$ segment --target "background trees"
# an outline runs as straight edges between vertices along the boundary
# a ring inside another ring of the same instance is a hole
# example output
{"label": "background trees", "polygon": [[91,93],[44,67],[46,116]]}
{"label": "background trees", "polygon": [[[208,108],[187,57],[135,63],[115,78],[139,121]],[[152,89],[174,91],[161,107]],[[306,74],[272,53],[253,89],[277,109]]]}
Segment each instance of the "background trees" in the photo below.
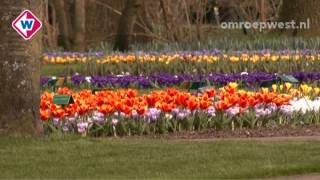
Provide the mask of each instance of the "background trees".
{"label": "background trees", "polygon": [[120,18],[116,36],[115,41],[114,50],[124,51],[129,50],[129,45],[130,37],[132,34],[135,22],[136,22],[137,14],[141,7],[141,0],[130,0],[126,2],[126,5],[122,12],[122,14]]}
{"label": "background trees", "polygon": [[86,10],[85,12],[86,5],[85,0],[74,0],[70,1],[60,0],[53,0],[48,2],[53,4],[51,6],[51,11],[55,11],[53,16],[51,22],[52,23],[57,24],[52,21],[57,20],[59,35],[55,38],[60,38],[57,42],[67,50],[83,51],[85,47],[85,28]]}
{"label": "background trees", "polygon": [[[62,47],[67,50],[83,50],[91,47],[95,47],[102,42],[112,43],[115,49],[122,50],[128,49],[127,45],[130,38],[132,43],[158,42],[162,43],[175,42],[183,42],[200,41],[212,36],[220,33],[219,23],[223,21],[274,21],[278,19],[280,9],[283,0],[243,0],[239,1],[217,0],[145,0],[44,0],[47,4],[45,34],[45,38],[46,45],[52,48]],[[250,33],[257,33],[254,31],[247,31]]]}
{"label": "background trees", "polygon": [[[162,43],[175,42],[184,42],[201,41],[209,38],[213,36],[222,35],[230,31],[220,29],[219,22],[228,22],[246,21],[251,22],[260,21],[264,22],[287,21],[305,22],[308,17],[310,20],[310,31],[303,30],[304,34],[311,34],[316,35],[319,31],[319,10],[320,3],[316,0],[308,0],[304,1],[296,0],[241,0],[237,1],[219,0],[153,0],[155,1],[144,0],[43,0],[47,6],[45,13],[45,45],[52,49],[62,47],[66,50],[77,50],[82,51],[91,47],[95,47],[102,42],[113,43],[114,49],[123,50],[129,49],[128,44],[129,40],[133,43],[158,42]],[[246,31],[247,34],[262,33],[258,30],[251,29]],[[243,33],[235,30],[230,33]],[[291,35],[293,31],[285,31]],[[270,32],[266,28],[263,32]]]}
{"label": "background trees", "polygon": [[319,32],[320,24],[320,1],[316,0],[306,0],[302,1],[298,0],[283,0],[283,4],[282,7],[280,20],[283,21],[290,21],[294,20],[296,23],[309,21],[310,25],[310,29],[305,30],[297,30],[293,31],[294,35],[298,34],[296,33],[301,33],[311,35],[320,35],[320,30]]}

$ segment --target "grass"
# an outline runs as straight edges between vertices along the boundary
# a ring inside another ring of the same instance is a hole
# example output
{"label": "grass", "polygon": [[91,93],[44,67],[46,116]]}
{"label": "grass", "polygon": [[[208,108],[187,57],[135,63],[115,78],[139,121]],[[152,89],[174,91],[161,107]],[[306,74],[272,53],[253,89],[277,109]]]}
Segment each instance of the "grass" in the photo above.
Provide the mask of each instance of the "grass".
{"label": "grass", "polygon": [[85,70],[85,64],[44,64],[46,65],[42,65],[41,70],[41,75],[44,76],[57,76],[72,75],[77,72],[79,72],[82,70],[86,71]]}
{"label": "grass", "polygon": [[213,72],[226,73],[253,72],[266,72],[281,73],[304,72],[319,72],[320,61],[314,61],[302,59],[298,61],[291,60],[287,61],[282,60],[275,62],[263,61],[254,63],[252,62],[244,62],[232,63],[231,61],[223,60],[214,63],[200,62],[174,61],[170,62],[169,64],[156,62],[147,62],[143,63],[137,62],[128,63],[124,62],[105,64],[97,64],[93,62],[88,63],[66,64],[65,65],[59,64],[48,64],[42,65],[41,75],[46,76],[57,76],[74,75],[76,72],[82,75],[98,75],[103,76],[107,75],[129,73],[132,75],[149,75],[162,73],[175,74],[208,74]]}
{"label": "grass", "polygon": [[0,178],[38,178],[42,179],[47,178],[71,178],[94,179],[101,178],[116,179],[120,178],[131,179],[167,179],[183,179],[190,178],[194,179],[233,178],[256,178],[320,172],[320,143],[313,141],[274,141],[270,142],[250,141],[227,141],[223,140],[215,141],[181,141],[154,139],[126,139],[104,138],[87,138],[73,137],[36,139],[26,138],[14,138],[0,137]]}
{"label": "grass", "polygon": [[[131,43],[131,51],[164,51],[195,50],[211,49],[216,48],[226,50],[244,50],[242,49],[255,50],[264,49],[268,48],[276,50],[289,49],[317,49],[320,44],[320,38],[318,37],[297,36],[295,37],[287,34],[271,33],[260,33],[247,35],[234,31],[228,31],[223,30],[219,32],[211,35],[213,36],[205,36],[205,38],[200,41],[196,40],[174,43],[175,42],[164,43],[160,42],[138,43]],[[108,43],[102,43],[93,50],[99,51],[103,51],[107,53],[113,53],[113,44]]]}

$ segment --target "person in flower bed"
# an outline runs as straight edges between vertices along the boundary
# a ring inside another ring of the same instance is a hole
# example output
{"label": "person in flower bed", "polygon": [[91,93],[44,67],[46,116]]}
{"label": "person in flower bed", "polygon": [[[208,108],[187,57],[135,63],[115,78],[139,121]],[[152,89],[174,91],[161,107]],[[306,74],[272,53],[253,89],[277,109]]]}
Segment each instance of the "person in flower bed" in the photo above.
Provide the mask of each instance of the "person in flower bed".
{"label": "person in flower bed", "polygon": [[[123,89],[112,91],[111,90],[99,91],[94,93],[90,90],[83,90],[75,92],[67,88],[59,88],[57,93],[44,92],[41,97],[40,113],[46,132],[51,132],[57,130],[67,133],[78,133],[84,135],[118,135],[122,136],[129,135],[158,134],[170,132],[191,131],[199,131],[207,129],[220,130],[218,129],[253,128],[266,126],[270,123],[275,124],[279,124],[301,123],[301,121],[311,122],[315,123],[319,121],[319,115],[320,100],[316,98],[313,100],[309,100],[302,98],[297,98],[291,95],[274,92],[264,88],[255,92],[238,89],[236,83],[229,83],[229,84],[217,90],[213,89],[209,89],[200,94],[194,95],[187,92],[177,90],[172,88],[168,88],[164,90],[151,91],[150,93],[139,95],[137,91],[132,89]],[[75,103],[64,106],[53,104],[53,96],[56,94],[65,94],[72,95]],[[309,118],[300,118],[306,116]]]}

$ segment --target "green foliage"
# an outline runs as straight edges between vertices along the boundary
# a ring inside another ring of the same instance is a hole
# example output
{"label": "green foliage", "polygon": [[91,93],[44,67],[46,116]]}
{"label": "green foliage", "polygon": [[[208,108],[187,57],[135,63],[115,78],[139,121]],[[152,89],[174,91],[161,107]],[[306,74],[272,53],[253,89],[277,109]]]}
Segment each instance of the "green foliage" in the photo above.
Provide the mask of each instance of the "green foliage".
{"label": "green foliage", "polygon": [[314,61],[300,60],[298,61],[291,60],[287,61],[266,62],[262,61],[254,63],[250,62],[244,62],[232,63],[229,61],[220,61],[211,63],[203,62],[173,61],[167,64],[163,63],[153,62],[146,62],[142,64],[138,62],[127,63],[125,62],[102,64],[89,63],[85,64],[78,64],[60,65],[48,64],[43,66],[42,71],[42,75],[54,75],[58,76],[65,75],[72,75],[76,73],[76,72],[82,75],[101,75],[116,74],[129,73],[132,75],[137,75],[141,74],[148,75],[158,73],[183,74],[204,74],[214,72],[226,73],[253,72],[261,71],[265,72],[286,73],[298,71],[309,72],[315,72],[319,70],[320,65],[320,61]]}
{"label": "green foliage", "polygon": [[[320,66],[319,62],[302,61],[304,60],[296,61],[291,60],[284,62],[260,62],[256,63],[248,62],[232,63],[225,61],[220,61],[215,63],[209,64],[205,62],[182,62],[173,61],[168,64],[154,62],[138,63],[129,63],[123,62],[100,65],[93,62],[82,64],[47,65],[43,65],[42,70],[42,75],[55,75],[59,76],[64,75],[71,75],[77,72],[86,75],[95,75],[120,74],[124,72],[128,72],[131,74],[151,74],[159,72],[166,73],[196,73],[221,72],[229,73],[230,72],[255,71],[277,72],[281,73],[296,71],[318,71]],[[301,50],[305,49],[316,50],[320,48],[320,38],[311,38],[293,37],[273,35],[257,35],[253,36],[233,37],[218,37],[200,42],[174,43],[166,44],[155,42],[144,44],[134,44],[131,53],[136,54],[140,51],[174,52],[188,50],[192,51],[197,50],[202,51],[204,50],[221,49],[228,53],[229,51],[242,50],[259,50],[264,49],[281,50],[285,50],[289,49],[294,50]],[[102,51],[110,55],[118,52],[112,51],[112,46],[109,44],[101,44],[101,46],[93,50]]]}
{"label": "green foliage", "polygon": [[[193,50],[198,50],[211,49],[215,48],[227,50],[241,50],[245,49],[250,50],[271,49],[275,50],[290,49],[316,49],[320,47],[320,38],[318,37],[309,38],[305,37],[295,37],[283,35],[269,35],[259,34],[261,35],[243,36],[228,36],[222,35],[219,37],[209,38],[205,40],[201,41],[184,42],[174,43],[171,42],[169,43],[154,42],[139,44],[140,43],[133,44],[131,50],[132,52],[139,51],[155,51],[166,52],[170,51]],[[103,51],[107,53],[113,53],[112,45],[108,43],[103,43],[93,50],[99,51]]]}
{"label": "green foliage", "polygon": [[[156,120],[150,122],[146,119],[138,118],[140,119],[133,119],[125,117],[118,118],[117,123],[113,123],[110,116],[106,118],[104,123],[92,123],[87,130],[87,135],[92,136],[123,136],[146,135],[151,135],[172,133],[176,133],[185,131],[190,132],[200,132],[206,130],[228,130],[232,131],[236,129],[253,129],[265,127],[297,126],[310,125],[317,125],[320,121],[320,112],[311,111],[301,114],[303,113],[296,112],[290,115],[283,114],[277,111],[270,114],[271,115],[257,117],[255,111],[251,109],[247,111],[231,117],[222,111],[216,112],[216,116],[212,117],[208,116],[208,114],[202,111],[196,111],[183,119],[178,120],[173,117],[169,117],[163,114]],[[63,125],[68,121],[62,120],[62,126],[60,127],[55,126],[51,121],[44,122],[44,127],[46,134],[63,134]],[[68,132],[70,134],[74,134],[77,130],[77,128],[74,124]]]}

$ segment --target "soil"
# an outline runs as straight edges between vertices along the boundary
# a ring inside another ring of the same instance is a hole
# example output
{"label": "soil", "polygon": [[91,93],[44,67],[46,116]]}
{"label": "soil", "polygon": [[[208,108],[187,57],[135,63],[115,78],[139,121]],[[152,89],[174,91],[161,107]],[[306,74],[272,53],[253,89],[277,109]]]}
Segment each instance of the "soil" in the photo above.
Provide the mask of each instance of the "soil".
{"label": "soil", "polygon": [[311,139],[316,139],[320,140],[320,125],[305,125],[303,126],[299,126],[291,127],[293,126],[270,127],[264,127],[253,129],[237,129],[233,131],[231,129],[221,130],[194,131],[174,133],[168,133],[160,135],[137,136],[125,137],[128,138],[150,138],[171,139],[176,140],[174,139],[187,140],[203,140],[226,139],[271,139],[278,140],[291,138],[296,139],[302,138],[303,139],[309,139],[311,136]]}
{"label": "soil", "polygon": [[319,180],[320,178],[320,174],[316,173],[318,174],[315,174],[311,173],[313,174],[298,175],[288,176],[284,176],[271,178],[267,178],[264,180]]}

